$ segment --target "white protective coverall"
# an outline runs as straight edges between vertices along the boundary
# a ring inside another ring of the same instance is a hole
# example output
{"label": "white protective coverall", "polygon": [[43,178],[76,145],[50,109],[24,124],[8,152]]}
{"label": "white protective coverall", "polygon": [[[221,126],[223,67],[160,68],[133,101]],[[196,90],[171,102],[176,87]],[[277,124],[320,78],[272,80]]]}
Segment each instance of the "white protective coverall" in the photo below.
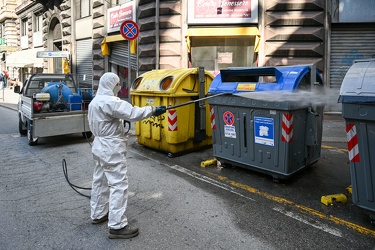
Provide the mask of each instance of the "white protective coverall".
{"label": "white protective coverall", "polygon": [[99,219],[103,217],[108,213],[108,225],[109,229],[120,229],[124,227],[128,224],[126,214],[128,195],[127,191],[128,187],[126,154],[127,152],[127,140],[124,130],[123,119],[130,121],[138,121],[152,116],[156,107],[148,106],[140,108],[118,98],[113,91],[120,79],[115,73],[105,73],[100,79],[97,93],[89,105],[88,114],[89,126],[91,131],[95,137],[93,143],[92,152],[95,165],[94,169],[91,196],[90,204],[91,208],[91,219]]}

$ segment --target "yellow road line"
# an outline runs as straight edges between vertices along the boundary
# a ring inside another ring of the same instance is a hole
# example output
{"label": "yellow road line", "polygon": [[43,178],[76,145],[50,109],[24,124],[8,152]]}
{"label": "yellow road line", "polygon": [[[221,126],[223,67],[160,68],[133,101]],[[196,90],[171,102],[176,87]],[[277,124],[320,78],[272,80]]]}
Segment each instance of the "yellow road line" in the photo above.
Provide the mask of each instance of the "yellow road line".
{"label": "yellow road line", "polygon": [[342,225],[355,230],[360,233],[375,237],[375,231],[353,223],[331,215],[326,215],[323,213],[313,209],[296,203],[289,200],[266,193],[247,185],[230,180],[226,177],[218,175],[211,173],[206,173],[219,180],[229,184],[233,186],[258,195],[267,199],[278,202],[278,203],[288,205],[296,208],[300,211],[306,214],[312,215],[323,219],[331,221],[337,224]]}
{"label": "yellow road line", "polygon": [[325,149],[332,149],[341,151],[345,152],[349,152],[347,151],[349,150],[340,148],[324,145],[320,146]]}

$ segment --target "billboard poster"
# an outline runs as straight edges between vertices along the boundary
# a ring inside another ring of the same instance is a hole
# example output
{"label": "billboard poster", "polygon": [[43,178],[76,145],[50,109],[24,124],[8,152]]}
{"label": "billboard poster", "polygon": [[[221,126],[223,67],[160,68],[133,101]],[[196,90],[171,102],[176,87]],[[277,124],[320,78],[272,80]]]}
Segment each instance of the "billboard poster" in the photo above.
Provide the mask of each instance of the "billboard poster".
{"label": "billboard poster", "polygon": [[136,1],[131,1],[133,2],[126,3],[120,6],[118,6],[111,8],[107,10],[107,33],[109,33],[119,31],[121,26],[123,22],[128,20],[135,21],[135,7],[134,2]]}
{"label": "billboard poster", "polygon": [[217,24],[240,23],[258,23],[258,1],[254,0],[188,0],[188,24]]}

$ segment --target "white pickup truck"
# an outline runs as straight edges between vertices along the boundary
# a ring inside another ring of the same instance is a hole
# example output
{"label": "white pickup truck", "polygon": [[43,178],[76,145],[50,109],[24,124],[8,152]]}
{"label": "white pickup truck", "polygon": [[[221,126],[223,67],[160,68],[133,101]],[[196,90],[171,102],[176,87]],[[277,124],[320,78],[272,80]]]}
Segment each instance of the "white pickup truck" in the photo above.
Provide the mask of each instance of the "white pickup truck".
{"label": "white pickup truck", "polygon": [[19,85],[14,88],[14,92],[21,94],[18,105],[19,119],[19,134],[28,136],[28,145],[36,145],[39,137],[45,137],[68,134],[81,133],[86,138],[90,138],[92,134],[89,129],[87,117],[87,113],[88,105],[92,98],[91,91],[81,91],[79,90],[72,74],[52,74],[38,73],[32,75],[26,80],[21,89]]}

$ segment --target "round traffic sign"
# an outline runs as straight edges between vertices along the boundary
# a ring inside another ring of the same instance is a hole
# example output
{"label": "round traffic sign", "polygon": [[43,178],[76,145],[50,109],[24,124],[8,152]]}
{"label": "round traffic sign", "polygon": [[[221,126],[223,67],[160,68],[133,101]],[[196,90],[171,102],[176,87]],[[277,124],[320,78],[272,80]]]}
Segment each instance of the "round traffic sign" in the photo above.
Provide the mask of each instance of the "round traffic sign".
{"label": "round traffic sign", "polygon": [[223,121],[224,119],[225,124],[230,126],[234,124],[235,120],[233,113],[229,111],[225,111],[227,112],[224,112],[223,117]]}
{"label": "round traffic sign", "polygon": [[139,30],[138,26],[134,21],[128,20],[123,22],[120,28],[120,32],[123,37],[128,40],[133,40],[137,38],[139,34]]}

